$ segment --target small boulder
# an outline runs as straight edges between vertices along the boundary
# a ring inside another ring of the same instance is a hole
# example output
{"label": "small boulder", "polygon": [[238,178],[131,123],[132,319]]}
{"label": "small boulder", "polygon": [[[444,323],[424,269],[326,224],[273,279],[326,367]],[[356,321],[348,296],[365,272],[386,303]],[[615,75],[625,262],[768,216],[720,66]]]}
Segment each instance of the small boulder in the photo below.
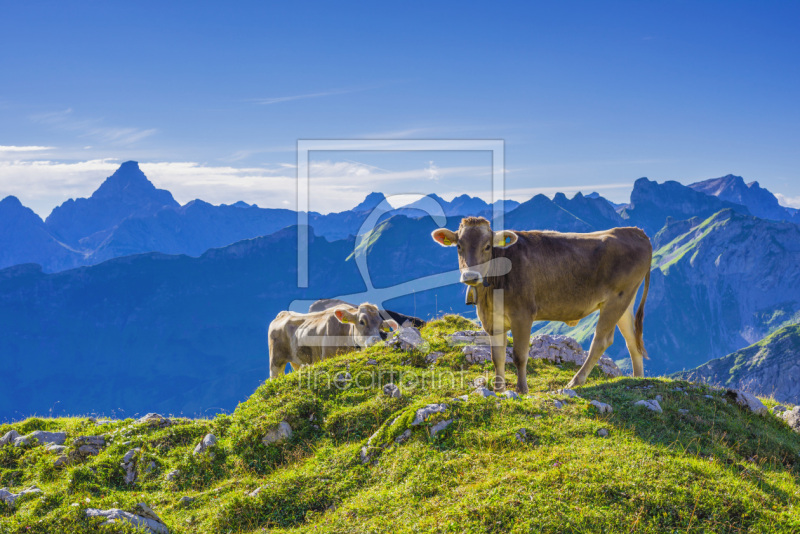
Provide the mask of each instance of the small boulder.
{"label": "small boulder", "polygon": [[125,475],[124,482],[129,485],[134,483],[137,477],[136,468],[136,457],[139,453],[142,450],[138,447],[128,451],[124,456],[120,465],[125,471]]}
{"label": "small boulder", "polygon": [[137,424],[144,424],[150,426],[159,428],[163,428],[172,425],[172,421],[168,418],[156,413],[149,413],[134,422]]}
{"label": "small boulder", "polygon": [[444,412],[448,409],[448,405],[441,403],[431,404],[416,410],[414,419],[411,424],[412,426],[416,426],[421,424],[434,414]]}
{"label": "small boulder", "polygon": [[407,327],[401,327],[396,331],[392,337],[385,342],[386,346],[399,349],[404,351],[423,350],[427,347],[427,344],[422,337],[420,332],[416,327],[411,326]]}
{"label": "small boulder", "polygon": [[172,481],[176,479],[180,476],[180,470],[175,470],[171,471],[165,475],[165,479],[168,481]]}
{"label": "small boulder", "polygon": [[14,445],[18,447],[35,443],[42,445],[50,444],[63,445],[66,440],[66,432],[61,432],[34,431],[24,436],[18,437],[14,440]]}
{"label": "small boulder", "polygon": [[603,427],[596,432],[597,437],[605,438],[609,436],[609,431]]}
{"label": "small boulder", "polygon": [[569,398],[575,398],[579,399],[581,398],[574,390],[570,389],[562,389],[557,391],[558,394],[564,395],[568,397]]}
{"label": "small boulder", "polygon": [[195,502],[196,499],[192,497],[186,496],[184,496],[179,499],[178,504],[179,507],[184,508],[190,505]]}
{"label": "small boulder", "polygon": [[402,398],[402,393],[398,386],[393,383],[388,383],[383,386],[382,390],[384,395],[391,398]]}
{"label": "small boulder", "polygon": [[485,387],[478,387],[474,390],[473,390],[472,394],[477,396],[486,398],[487,397],[496,397],[496,394],[492,391]]}
{"label": "small boulder", "polygon": [[407,441],[411,436],[411,429],[406,429],[406,430],[394,439],[395,443],[401,444]]}
{"label": "small boulder", "polygon": [[597,409],[599,413],[612,413],[613,409],[611,405],[595,400],[593,400],[589,403]]}
{"label": "small boulder", "polygon": [[106,518],[102,525],[113,525],[118,521],[124,521],[136,527],[140,527],[152,534],[169,534],[169,530],[160,520],[156,520],[151,518],[114,508],[106,510],[91,508],[87,508],[85,511],[86,516],[92,518]]}
{"label": "small boulder", "polygon": [[66,451],[67,447],[63,445],[59,445],[51,444],[45,448],[46,451],[51,452],[58,454],[60,454]]}
{"label": "small boulder", "polygon": [[12,429],[12,430],[8,432],[0,438],[0,447],[14,443],[16,439],[20,437],[20,435],[17,431]]}
{"label": "small boulder", "polygon": [[520,397],[516,392],[509,390],[504,392],[499,395],[500,397],[504,397],[508,399],[516,400],[520,399]]}
{"label": "small boulder", "polygon": [[34,486],[30,488],[23,490],[18,493],[12,493],[6,488],[0,489],[0,500],[10,507],[13,507],[17,500],[31,494],[39,494],[43,491]]}
{"label": "small boulder", "polygon": [[375,366],[379,365],[378,364],[377,360],[372,359],[368,359],[366,362],[366,365]]}
{"label": "small boulder", "polygon": [[283,421],[275,427],[269,430],[262,439],[262,443],[266,445],[282,442],[291,438],[293,433],[290,425],[287,422]]}
{"label": "small boulder", "polygon": [[215,447],[217,443],[217,439],[215,435],[211,434],[206,434],[200,444],[199,442],[192,453],[196,455],[205,453],[210,451],[209,450]]}
{"label": "small boulder", "polygon": [[54,461],[53,466],[57,468],[62,467],[68,464],[68,457],[65,455],[61,455]]}
{"label": "small boulder", "polygon": [[784,411],[781,416],[787,423],[795,432],[800,432],[800,406],[797,406],[792,409]]}
{"label": "small boulder", "polygon": [[425,356],[425,359],[426,363],[431,364],[435,363],[438,359],[442,357],[444,354],[443,352],[432,352]]}
{"label": "small boulder", "polygon": [[252,497],[257,497],[261,492],[263,488],[264,487],[257,487],[257,488],[248,493],[247,492],[247,496]]}
{"label": "small boulder", "polygon": [[638,406],[642,406],[650,410],[658,413],[662,413],[663,411],[659,404],[657,400],[654,399],[650,400],[640,400],[635,402],[634,405]]}
{"label": "small boulder", "polygon": [[447,419],[449,420],[444,420],[437,423],[430,427],[430,433],[431,437],[434,437],[445,429],[453,423],[453,419]]}
{"label": "small boulder", "polygon": [[557,409],[561,409],[563,408],[565,404],[562,401],[558,400],[554,400],[553,403],[555,408]]}
{"label": "small boulder", "polygon": [[515,434],[515,438],[518,442],[525,443],[527,442],[527,429],[523,428],[520,428]]}
{"label": "small boulder", "polygon": [[737,390],[732,389],[728,389],[725,395],[730,398],[741,407],[753,413],[764,415],[768,413],[768,410],[764,404],[756,397],[752,394]]}

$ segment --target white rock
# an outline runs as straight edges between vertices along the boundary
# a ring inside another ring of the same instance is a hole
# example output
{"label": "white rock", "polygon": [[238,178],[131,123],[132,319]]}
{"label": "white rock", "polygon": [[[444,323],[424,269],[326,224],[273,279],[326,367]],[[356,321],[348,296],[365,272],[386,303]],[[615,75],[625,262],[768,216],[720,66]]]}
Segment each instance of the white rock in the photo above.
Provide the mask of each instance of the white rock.
{"label": "white rock", "polygon": [[258,496],[261,492],[263,488],[264,487],[259,487],[255,489],[247,494],[250,497],[254,497]]}
{"label": "white rock", "polygon": [[393,383],[389,383],[384,385],[382,389],[384,395],[391,398],[402,398],[402,393],[398,386]]}
{"label": "white rock", "polygon": [[613,409],[611,405],[595,400],[593,400],[589,403],[597,409],[599,413],[612,413]]}
{"label": "white rock", "polygon": [[[491,347],[483,345],[468,345],[462,348],[462,352],[465,356],[466,362],[472,364],[480,364],[488,362],[492,362]],[[506,363],[509,364],[513,363],[512,352],[512,348],[508,347],[506,349]]]}
{"label": "white rock", "polygon": [[558,400],[554,400],[553,403],[556,409],[561,409],[564,407],[564,403]]}
{"label": "white rock", "polygon": [[658,402],[659,401],[652,399],[654,400],[641,400],[634,403],[634,405],[643,406],[648,409],[655,412],[661,413],[663,411]]}
{"label": "white rock", "polygon": [[158,427],[160,428],[165,427],[172,425],[172,421],[168,418],[156,413],[149,413],[134,422],[137,424],[145,424],[149,426]]}
{"label": "white rock", "polygon": [[407,441],[411,436],[411,429],[406,429],[404,432],[395,438],[395,443],[401,444]]}
{"label": "white rock", "polygon": [[[533,359],[547,360],[557,364],[566,363],[572,363],[580,367],[585,361],[588,356],[588,352],[583,350],[580,344],[575,340],[569,337],[560,335],[536,335],[531,338],[531,347],[528,356]],[[622,376],[622,372],[610,358],[603,355],[598,362],[597,367],[606,375],[612,377]]]}
{"label": "white rock", "polygon": [[781,416],[787,423],[795,432],[800,432],[800,406],[795,406],[793,409],[784,411]]}
{"label": "white rock", "polygon": [[368,359],[366,363],[366,365],[377,366],[378,364],[378,362],[376,360],[372,359]]}
{"label": "white rock", "polygon": [[500,394],[499,396],[514,400],[516,400],[520,399],[520,397],[516,392],[509,390]]}
{"label": "white rock", "polygon": [[192,504],[196,499],[192,497],[186,496],[182,496],[184,497],[181,497],[178,503],[179,507],[186,507]]}
{"label": "white rock", "polygon": [[210,449],[216,446],[217,442],[216,436],[212,434],[207,434],[199,444],[194,448],[193,454],[201,454],[206,452]]}
{"label": "white rock", "polygon": [[113,525],[118,521],[122,521],[127,522],[135,526],[143,528],[153,534],[169,534],[168,528],[161,522],[153,519],[114,508],[107,510],[103,510],[92,508],[87,508],[84,513],[89,517],[106,518],[102,525]]}
{"label": "white rock", "polygon": [[134,483],[137,477],[136,468],[136,463],[135,458],[141,449],[137,447],[128,451],[124,456],[121,464],[120,465],[127,472],[124,479],[125,483],[129,485]]}
{"label": "white rock", "polygon": [[262,439],[262,443],[267,445],[280,442],[291,439],[293,433],[290,425],[287,422],[283,421],[275,427],[269,430]]}
{"label": "white rock", "polygon": [[600,437],[604,438],[609,436],[609,433],[607,429],[603,428],[602,428],[598,430],[596,434],[599,438]]}
{"label": "white rock", "polygon": [[453,401],[464,402],[465,402],[468,400],[469,396],[465,394],[466,395],[463,395],[453,398]]}
{"label": "white rock", "polygon": [[732,389],[728,389],[726,395],[730,397],[740,406],[752,412],[760,415],[764,415],[768,413],[768,410],[764,404],[756,397],[752,394],[737,390]]}
{"label": "white rock", "polygon": [[176,479],[180,474],[180,470],[175,470],[171,471],[165,475],[165,479],[168,481],[172,481]]}
{"label": "white rock", "polygon": [[453,419],[443,420],[431,426],[430,431],[431,436],[434,437],[449,426],[453,422]]}
{"label": "white rock", "polygon": [[426,363],[431,364],[435,363],[438,359],[442,357],[444,354],[443,352],[432,352],[427,355],[426,355],[425,359]]}
{"label": "white rock", "polygon": [[474,390],[473,390],[472,394],[481,397],[496,397],[496,394],[492,391],[485,387],[479,387]]}
{"label": "white rock", "polygon": [[44,449],[49,452],[53,452],[59,454],[64,452],[67,448],[66,446],[62,445],[50,444]]}
{"label": "white rock", "polygon": [[431,404],[426,406],[419,409],[415,412],[415,417],[411,424],[412,426],[416,426],[423,423],[425,421],[433,414],[445,412],[448,408],[448,405],[441,403],[436,404]]}
{"label": "white rock", "polygon": [[562,389],[557,391],[558,394],[561,394],[566,396],[569,398],[575,398],[579,399],[581,398],[574,390],[570,389]]}
{"label": "white rock", "polygon": [[18,437],[14,440],[14,445],[18,447],[36,442],[40,445],[50,444],[63,445],[66,440],[66,432],[61,432],[34,431],[24,436]]}
{"label": "white rock", "polygon": [[417,328],[412,326],[402,327],[395,331],[393,336],[385,342],[386,346],[397,348],[405,351],[418,350],[423,351],[427,346],[427,342],[425,342]]}
{"label": "white rock", "polygon": [[8,506],[12,507],[17,499],[26,495],[42,493],[42,490],[34,486],[28,489],[23,490],[18,493],[12,493],[6,488],[0,489],[0,500],[4,501]]}
{"label": "white rock", "polygon": [[20,435],[17,431],[12,429],[12,430],[8,432],[0,438],[0,446],[4,446],[9,444],[13,444],[16,439],[20,437]]}

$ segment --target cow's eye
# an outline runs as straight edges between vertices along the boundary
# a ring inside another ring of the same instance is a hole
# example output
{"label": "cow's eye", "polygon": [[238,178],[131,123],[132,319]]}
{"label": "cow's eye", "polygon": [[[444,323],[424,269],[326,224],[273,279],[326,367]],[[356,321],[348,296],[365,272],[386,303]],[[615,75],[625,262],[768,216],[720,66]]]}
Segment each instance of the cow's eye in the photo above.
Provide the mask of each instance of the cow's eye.
{"label": "cow's eye", "polygon": [[491,244],[487,244],[484,250],[488,252],[489,251],[490,251],[492,247]]}
{"label": "cow's eye", "polygon": [[362,326],[366,326],[366,324],[365,320],[362,319],[360,322],[360,323]]}
{"label": "cow's eye", "polygon": [[461,250],[462,248],[463,247],[459,244],[457,244],[457,250]]}

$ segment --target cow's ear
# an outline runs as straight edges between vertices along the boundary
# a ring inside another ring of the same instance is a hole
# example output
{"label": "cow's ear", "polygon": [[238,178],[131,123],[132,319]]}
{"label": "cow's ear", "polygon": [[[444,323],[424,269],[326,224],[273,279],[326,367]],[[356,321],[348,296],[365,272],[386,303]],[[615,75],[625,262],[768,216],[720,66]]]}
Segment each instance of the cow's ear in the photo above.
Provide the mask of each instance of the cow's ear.
{"label": "cow's ear", "polygon": [[493,245],[496,247],[504,248],[512,245],[516,243],[518,239],[517,233],[507,230],[495,232],[494,233]]}
{"label": "cow's ear", "polygon": [[355,323],[356,318],[354,314],[346,310],[342,309],[338,309],[334,312],[337,319],[342,323]]}
{"label": "cow's ear", "polygon": [[432,232],[432,238],[438,243],[443,246],[452,246],[456,244],[457,240],[457,234],[445,228],[441,228]]}
{"label": "cow's ear", "polygon": [[390,320],[384,320],[382,323],[382,330],[387,331],[393,330],[397,330],[399,327],[398,323],[394,320],[392,319],[388,319]]}

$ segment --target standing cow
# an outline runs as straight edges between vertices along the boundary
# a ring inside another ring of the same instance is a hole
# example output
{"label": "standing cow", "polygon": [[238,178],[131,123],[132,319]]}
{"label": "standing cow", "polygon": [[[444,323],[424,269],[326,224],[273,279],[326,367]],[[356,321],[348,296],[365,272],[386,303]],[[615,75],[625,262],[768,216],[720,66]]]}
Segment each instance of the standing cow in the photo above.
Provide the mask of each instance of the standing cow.
{"label": "standing cow", "polygon": [[[492,357],[495,369],[495,390],[505,390],[505,361],[506,333],[510,328],[514,340],[513,360],[517,370],[517,390],[527,394],[526,367],[533,321],[562,321],[571,325],[599,309],[598,321],[587,359],[567,387],[583,385],[592,369],[613,340],[615,326],[620,329],[630,353],[634,376],[643,376],[643,357],[647,358],[642,336],[645,301],[648,293],[652,252],[650,240],[642,230],[628,227],[584,234],[547,231],[493,231],[488,220],[481,217],[469,217],[462,220],[457,233],[441,227],[432,233],[433,240],[444,246],[457,246],[461,281],[475,291],[478,316],[484,329],[492,338]],[[491,259],[506,258],[511,261],[511,270],[503,276],[493,276]],[[634,297],[644,279],[644,288],[637,312],[634,317]],[[494,309],[496,295],[494,290],[502,290],[502,309]]]}
{"label": "standing cow", "polygon": [[305,314],[286,311],[280,312],[269,326],[268,337],[271,378],[284,373],[287,363],[291,363],[295,369],[300,366],[310,364],[353,349],[357,347],[368,347],[381,340],[380,333],[382,329],[397,329],[399,325],[393,320],[384,320],[376,306],[365,303],[357,307],[346,304],[336,306],[327,310]]}

